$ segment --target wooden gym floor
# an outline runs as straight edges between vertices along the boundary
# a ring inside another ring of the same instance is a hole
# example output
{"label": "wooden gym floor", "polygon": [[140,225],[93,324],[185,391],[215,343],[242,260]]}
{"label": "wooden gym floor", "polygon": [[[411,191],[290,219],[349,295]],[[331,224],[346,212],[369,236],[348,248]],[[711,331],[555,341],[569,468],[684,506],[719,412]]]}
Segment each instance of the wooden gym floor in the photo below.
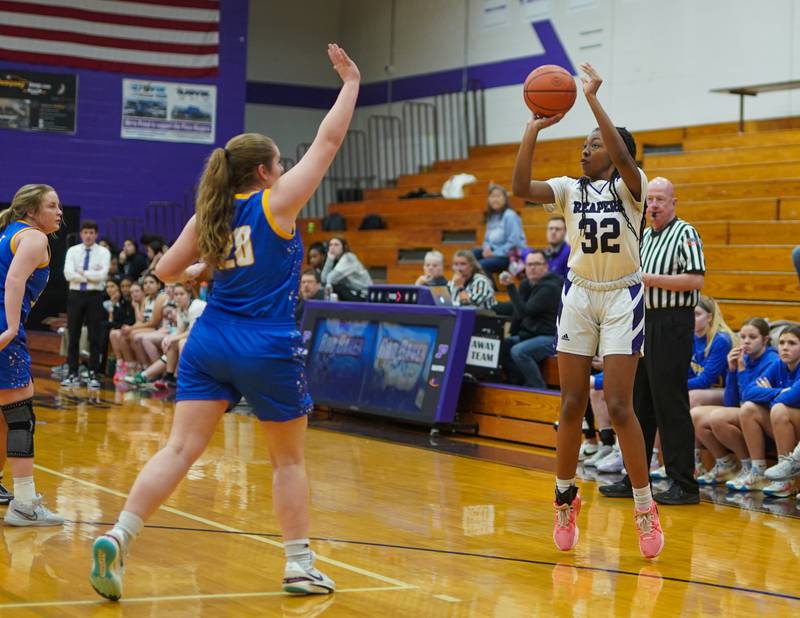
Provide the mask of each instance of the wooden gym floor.
{"label": "wooden gym floor", "polygon": [[514,466],[486,459],[498,448],[480,441],[461,454],[450,439],[413,446],[353,434],[323,421],[309,431],[307,449],[312,491],[312,531],[319,566],[337,581],[338,593],[325,597],[290,598],[280,592],[283,558],[270,505],[270,467],[253,418],[228,413],[211,444],[165,507],[155,514],[131,551],[126,569],[124,601],[115,605],[98,598],[87,583],[91,540],[113,521],[138,470],[168,437],[172,407],[168,400],[109,390],[91,394],[84,389],[61,392],[52,380],[38,379],[36,484],[49,506],[68,518],[64,527],[32,529],[0,527],[0,616],[422,616],[713,616],[796,615],[800,605],[800,522],[795,516],[766,513],[706,502],[696,507],[662,507],[661,516],[668,540],[659,560],[647,562],[638,553],[629,500],[600,499],[593,482],[583,482],[584,508],[580,515],[581,539],[575,552],[559,553],[552,543],[551,458],[546,452],[512,448]]}

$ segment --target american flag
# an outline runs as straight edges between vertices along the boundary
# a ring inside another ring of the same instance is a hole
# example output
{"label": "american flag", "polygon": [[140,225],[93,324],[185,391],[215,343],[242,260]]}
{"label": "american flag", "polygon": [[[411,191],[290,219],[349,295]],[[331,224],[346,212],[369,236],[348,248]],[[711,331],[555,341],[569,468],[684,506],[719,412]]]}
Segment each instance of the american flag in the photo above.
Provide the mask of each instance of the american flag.
{"label": "american flag", "polygon": [[0,59],[21,63],[50,64],[95,70],[177,77],[197,77],[217,75],[219,60],[219,0],[0,0]]}

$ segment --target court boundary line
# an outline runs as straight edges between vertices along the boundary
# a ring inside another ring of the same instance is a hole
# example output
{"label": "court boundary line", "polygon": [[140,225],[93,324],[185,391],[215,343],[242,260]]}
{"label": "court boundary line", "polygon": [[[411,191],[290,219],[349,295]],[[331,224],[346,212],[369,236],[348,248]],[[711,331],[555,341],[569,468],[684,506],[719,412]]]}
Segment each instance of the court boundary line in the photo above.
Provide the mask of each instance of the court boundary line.
{"label": "court boundary line", "polygon": [[[217,593],[186,595],[174,595],[147,597],[139,597],[123,598],[116,602],[122,605],[126,604],[203,600],[230,599],[267,597],[278,596],[287,598],[302,598],[298,595],[290,595],[282,591],[264,591],[262,592]],[[16,609],[59,606],[57,607],[70,606],[102,605],[110,603],[106,600],[100,598],[96,599],[83,599],[55,601],[28,602],[4,604],[0,603],[0,609]],[[307,596],[303,598],[335,599],[335,594],[369,592],[409,590],[405,587],[391,586],[380,587],[350,588],[338,590],[332,595],[317,595],[313,597]]]}
{"label": "court boundary line", "polygon": [[[655,574],[645,573],[588,565],[577,565],[564,562],[553,562],[549,561],[452,550],[366,541],[325,537],[311,537],[310,540],[414,551],[483,559],[504,561],[541,566],[562,566],[575,569],[596,572],[603,572],[612,574],[646,578],[706,587],[735,592],[779,598],[792,601],[800,601],[800,597],[784,593],[761,590],[725,584]],[[222,533],[236,534],[220,530],[193,528],[177,528],[157,525],[148,527],[169,529],[188,532],[200,532],[217,534]],[[276,533],[247,532],[243,534],[269,536],[280,536]],[[649,562],[642,567],[657,568],[657,563]],[[101,524],[106,522],[81,522],[75,523]]]}
{"label": "court boundary line", "polygon": [[[237,534],[249,539],[283,549],[283,543],[261,536],[254,535],[243,530],[172,507],[161,505],[160,510],[228,532]],[[415,585],[331,558],[318,555],[316,560],[368,577],[399,588],[410,589],[417,589]],[[43,472],[122,498],[129,497],[126,493],[64,473],[50,469],[39,464],[34,464],[34,468]]]}

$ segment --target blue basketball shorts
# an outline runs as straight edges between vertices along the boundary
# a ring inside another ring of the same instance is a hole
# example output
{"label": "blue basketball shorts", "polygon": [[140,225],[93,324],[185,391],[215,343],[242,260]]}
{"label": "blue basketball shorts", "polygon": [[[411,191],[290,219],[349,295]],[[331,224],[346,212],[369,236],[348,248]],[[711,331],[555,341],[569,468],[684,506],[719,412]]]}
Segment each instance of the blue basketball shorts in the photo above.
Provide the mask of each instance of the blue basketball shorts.
{"label": "blue basketball shorts", "polygon": [[29,385],[31,381],[31,361],[24,332],[20,330],[20,333],[7,347],[0,351],[0,390],[22,388]]}
{"label": "blue basketball shorts", "polygon": [[238,317],[209,307],[193,326],[179,362],[176,401],[207,401],[226,400],[235,404],[243,395],[261,421],[288,421],[310,413],[314,405],[307,389],[305,369],[306,351],[294,321]]}

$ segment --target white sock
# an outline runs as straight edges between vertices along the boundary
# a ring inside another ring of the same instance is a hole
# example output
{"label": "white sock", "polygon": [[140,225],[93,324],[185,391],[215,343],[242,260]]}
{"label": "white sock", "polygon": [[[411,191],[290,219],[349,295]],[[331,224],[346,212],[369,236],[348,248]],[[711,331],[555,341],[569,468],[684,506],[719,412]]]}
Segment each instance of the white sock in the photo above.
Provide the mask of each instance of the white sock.
{"label": "white sock", "polygon": [[642,512],[649,510],[652,504],[652,497],[650,485],[649,484],[642,488],[633,488],[633,494],[636,510]]}
{"label": "white sock", "polygon": [[751,470],[756,473],[763,475],[766,468],[766,459],[752,459]]}
{"label": "white sock", "polygon": [[565,480],[557,478],[556,481],[556,488],[559,493],[563,493],[569,490],[573,486],[575,485],[575,476],[574,478]]}
{"label": "white sock", "polygon": [[36,497],[36,493],[34,481],[32,475],[27,477],[18,477],[13,479],[13,491],[16,502],[30,504]]}
{"label": "white sock", "polygon": [[733,455],[730,453],[720,458],[716,458],[717,463],[723,466],[729,467],[735,464]]}
{"label": "white sock", "polygon": [[122,538],[123,551],[127,551],[128,546],[133,539],[141,533],[144,525],[143,519],[134,513],[127,511],[122,511],[119,516],[117,523],[113,527],[112,532]]}
{"label": "white sock", "polygon": [[287,561],[297,562],[302,568],[307,569],[313,565],[313,553],[310,549],[310,541],[307,539],[297,539],[284,542],[284,549]]}
{"label": "white sock", "polygon": [[747,458],[740,460],[741,464],[741,469],[744,471],[748,471],[751,467],[752,463],[751,459]]}

